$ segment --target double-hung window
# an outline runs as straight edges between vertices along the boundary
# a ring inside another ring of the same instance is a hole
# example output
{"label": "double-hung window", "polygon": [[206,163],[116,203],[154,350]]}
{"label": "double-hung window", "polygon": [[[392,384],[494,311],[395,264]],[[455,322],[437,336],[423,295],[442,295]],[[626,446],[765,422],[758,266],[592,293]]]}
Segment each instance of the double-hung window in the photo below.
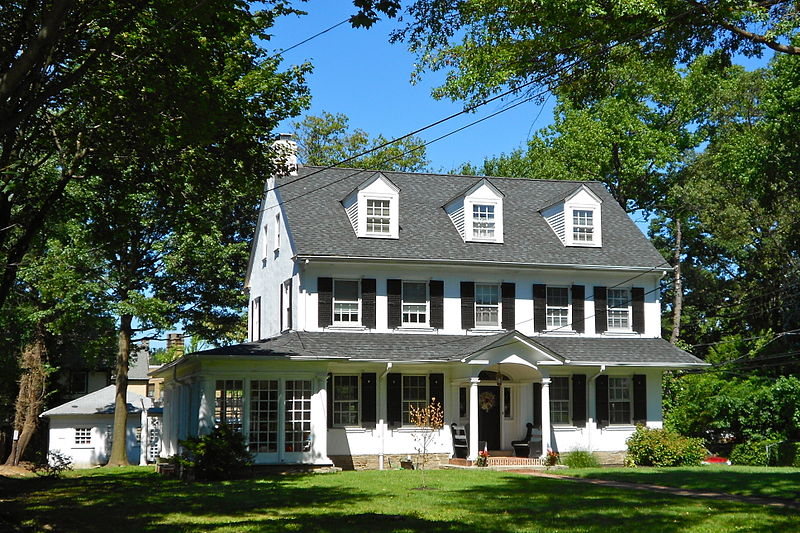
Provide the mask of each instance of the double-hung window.
{"label": "double-hung window", "polygon": [[360,321],[360,300],[359,296],[360,292],[360,282],[357,280],[334,280],[333,297],[333,323],[336,325],[357,325]]}
{"label": "double-hung window", "polygon": [[427,326],[429,313],[428,308],[428,290],[427,283],[423,282],[403,282],[402,289],[402,322],[404,326]]}
{"label": "double-hung window", "polygon": [[91,427],[75,427],[75,445],[91,445]]}
{"label": "double-hung window", "polygon": [[551,422],[554,424],[571,424],[570,405],[570,381],[569,377],[552,377],[550,387],[550,404]]}
{"label": "double-hung window", "polygon": [[546,324],[548,329],[566,328],[569,324],[569,289],[566,287],[552,287],[548,286],[546,293]]}
{"label": "double-hung window", "polygon": [[629,330],[631,326],[630,317],[630,297],[628,289],[622,289],[614,288],[607,291],[607,318],[609,330]]}
{"label": "double-hung window", "polygon": [[478,239],[482,239],[495,240],[495,206],[484,204],[473,204],[473,238]]}
{"label": "double-hung window", "polygon": [[592,210],[579,209],[575,209],[572,211],[573,219],[573,241],[577,243],[594,243],[594,214]]}
{"label": "double-hung window", "polygon": [[499,327],[500,311],[500,294],[499,285],[491,284],[475,284],[475,327]]}
{"label": "double-hung window", "polygon": [[366,230],[367,234],[389,234],[391,230],[390,200],[386,199],[367,199],[366,204]]}
{"label": "double-hung window", "polygon": [[611,424],[631,424],[631,400],[632,396],[631,391],[631,378],[627,377],[609,377],[608,384],[609,408],[609,420]]}
{"label": "double-hung window", "polygon": [[411,424],[411,408],[420,409],[426,407],[428,403],[427,382],[427,376],[407,375],[402,375],[402,416],[403,424]]}
{"label": "double-hung window", "polygon": [[341,426],[353,426],[359,423],[359,375],[333,375],[333,424]]}

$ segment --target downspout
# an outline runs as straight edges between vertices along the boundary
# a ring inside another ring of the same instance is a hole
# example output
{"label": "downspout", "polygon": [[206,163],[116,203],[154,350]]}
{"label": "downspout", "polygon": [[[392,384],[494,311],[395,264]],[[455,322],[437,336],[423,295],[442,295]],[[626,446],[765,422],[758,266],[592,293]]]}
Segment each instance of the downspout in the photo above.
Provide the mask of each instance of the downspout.
{"label": "downspout", "polygon": [[[592,437],[594,432],[597,428],[597,410],[596,399],[595,400],[595,410],[593,420],[593,427],[588,428],[587,443],[588,450],[591,452],[593,450],[592,445]],[[599,371],[594,375],[590,377],[588,383],[593,384],[597,378],[606,371],[606,365],[602,364]],[[596,392],[594,397],[596,398]]]}
{"label": "downspout", "polygon": [[[386,427],[385,418],[381,419],[380,432],[380,442],[379,465],[379,470],[384,470],[385,450],[385,431]],[[382,383],[391,369],[392,369],[393,363],[388,361],[385,371],[380,375],[379,379],[379,383]]]}

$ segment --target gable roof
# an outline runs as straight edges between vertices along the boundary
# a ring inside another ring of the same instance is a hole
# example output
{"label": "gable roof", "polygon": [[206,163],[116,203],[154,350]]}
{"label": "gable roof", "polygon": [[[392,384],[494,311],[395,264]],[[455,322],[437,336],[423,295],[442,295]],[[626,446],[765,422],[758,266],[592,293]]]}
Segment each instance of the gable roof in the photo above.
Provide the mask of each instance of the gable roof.
{"label": "gable roof", "polygon": [[[706,365],[701,360],[660,338],[599,338],[543,336],[529,337],[515,331],[498,333],[493,335],[453,335],[331,332],[304,332],[292,331],[267,340],[211,349],[190,354],[185,357],[244,356],[295,359],[321,359],[387,362],[450,362],[461,361],[490,348],[507,337],[517,337],[569,364],[624,364],[634,366],[695,366]],[[158,372],[180,363],[183,358],[161,368]]]}
{"label": "gable roof", "polygon": [[[44,412],[39,416],[78,415],[109,414],[113,414],[115,410],[116,385],[110,385],[108,386],[53,408]],[[141,413],[143,401],[145,408],[152,407],[152,400],[129,390],[127,393],[127,407],[128,413]]]}
{"label": "gable roof", "polygon": [[[339,201],[378,171],[341,168],[302,167],[296,176],[279,177],[277,181],[287,222],[292,230],[296,255],[306,257],[344,257],[355,258],[494,262],[545,265],[580,265],[647,268],[669,270],[667,263],[599,182],[587,182],[465,176],[381,171],[383,175],[400,189],[399,239],[358,239]],[[504,243],[463,242],[442,206],[485,179],[504,194]],[[547,224],[539,211],[555,198],[564,198],[584,185],[604,203],[602,221],[604,238],[602,247],[565,247]]]}

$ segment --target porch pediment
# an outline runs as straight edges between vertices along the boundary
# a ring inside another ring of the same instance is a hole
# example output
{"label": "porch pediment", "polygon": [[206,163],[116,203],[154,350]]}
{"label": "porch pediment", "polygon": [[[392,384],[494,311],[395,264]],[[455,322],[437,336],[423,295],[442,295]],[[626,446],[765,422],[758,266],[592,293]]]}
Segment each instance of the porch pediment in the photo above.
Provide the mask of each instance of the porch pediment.
{"label": "porch pediment", "polygon": [[557,366],[565,364],[565,359],[561,356],[518,331],[512,331],[498,338],[478,352],[467,357],[462,361],[471,364],[485,366],[489,365],[506,364],[518,365],[536,370],[541,366]]}

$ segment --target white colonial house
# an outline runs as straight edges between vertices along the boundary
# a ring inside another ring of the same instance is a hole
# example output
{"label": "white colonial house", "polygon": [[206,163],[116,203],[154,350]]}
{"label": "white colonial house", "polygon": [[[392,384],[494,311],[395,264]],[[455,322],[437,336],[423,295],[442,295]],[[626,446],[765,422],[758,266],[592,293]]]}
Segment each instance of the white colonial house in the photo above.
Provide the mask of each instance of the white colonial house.
{"label": "white colonial house", "polygon": [[702,366],[701,361],[661,339],[659,280],[671,269],[600,183],[482,177],[304,167],[267,182],[245,282],[249,295],[249,342],[185,355],[155,373],[164,379],[164,457],[178,452],[180,439],[209,431],[224,422],[242,432],[258,463],[334,464],[345,467],[384,467],[416,452],[415,429],[409,422],[409,407],[426,405],[433,398],[443,406],[446,424],[432,450],[443,460],[455,454],[450,424],[466,427],[468,459],[475,458],[480,447],[509,452],[531,423],[542,440],[535,452],[589,450],[610,456],[623,452],[636,424],[662,425],[662,375],[665,370]]}

